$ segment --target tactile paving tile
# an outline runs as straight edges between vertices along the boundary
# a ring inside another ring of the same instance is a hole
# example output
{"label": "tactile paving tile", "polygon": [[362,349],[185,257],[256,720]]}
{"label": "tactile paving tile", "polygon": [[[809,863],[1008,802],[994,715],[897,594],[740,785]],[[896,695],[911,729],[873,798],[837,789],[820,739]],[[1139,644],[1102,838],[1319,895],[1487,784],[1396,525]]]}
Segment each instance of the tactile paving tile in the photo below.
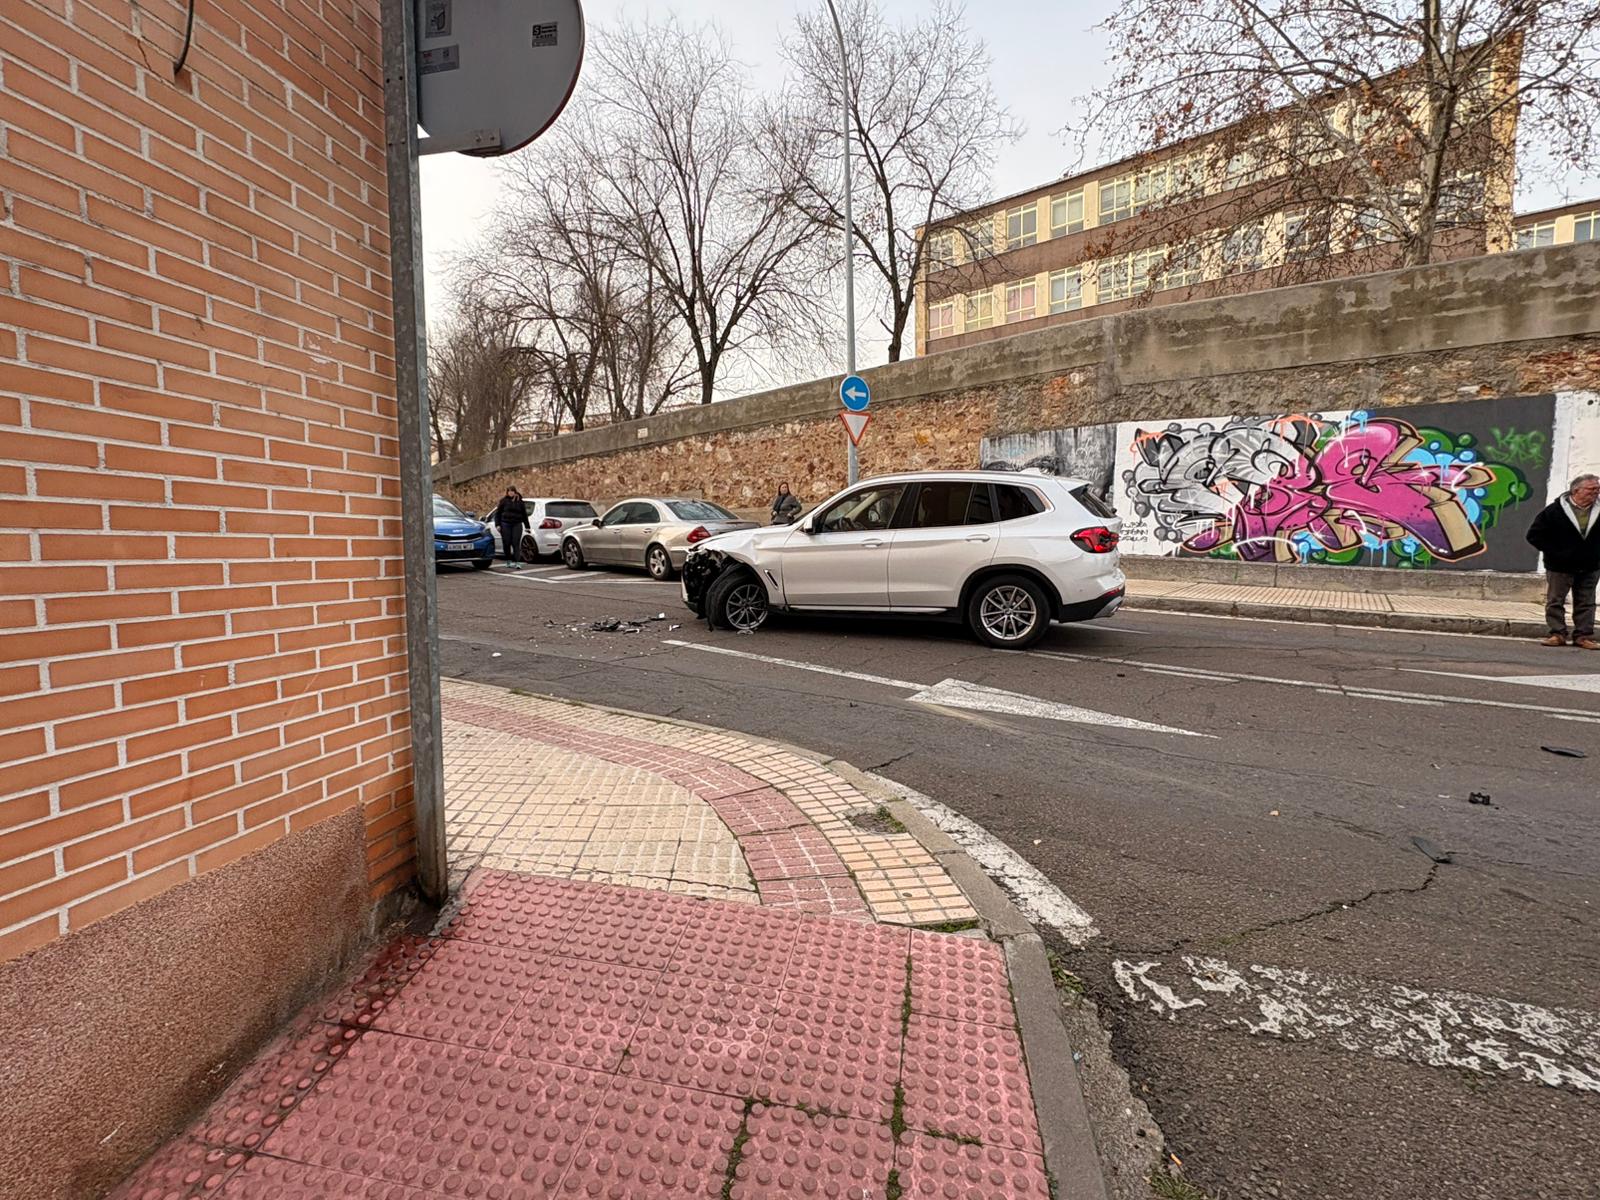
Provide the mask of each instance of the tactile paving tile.
{"label": "tactile paving tile", "polygon": [[554,1195],[557,1183],[572,1165],[579,1142],[615,1078],[566,1066],[502,1056],[490,1060],[477,1055],[464,1062],[429,1097],[429,1108],[440,1115],[425,1145],[408,1150],[409,1169],[391,1176],[413,1186],[463,1197],[541,1198]]}
{"label": "tactile paving tile", "polygon": [[902,1077],[905,1099],[905,1120],[914,1129],[962,1137],[975,1137],[987,1145],[1042,1153],[1025,1063],[1017,1034],[1010,1028],[944,1020],[913,1013],[907,1029]]}
{"label": "tactile paving tile", "polygon": [[605,963],[660,970],[669,965],[678,942],[693,918],[704,912],[707,902],[660,892],[596,884],[584,884],[597,892],[592,902],[574,919],[561,953]]}
{"label": "tactile paving tile", "polygon": [[693,976],[714,982],[775,987],[784,980],[801,920],[792,914],[759,909],[740,909],[725,905],[708,905],[703,915],[685,931],[668,966],[668,974]]}
{"label": "tactile paving tile", "polygon": [[770,880],[846,875],[848,870],[822,831],[812,825],[787,830],[749,835],[741,838],[741,845],[752,876],[758,883]]}
{"label": "tactile paving tile", "polygon": [[659,1085],[645,1081],[621,1079],[606,1093],[556,1194],[563,1197],[593,1197],[599,1200],[662,1200],[693,1197],[697,1200],[717,1196],[726,1175],[729,1156],[742,1121],[743,1103],[737,1099]]}
{"label": "tactile paving tile", "polygon": [[393,1183],[264,1156],[253,1158],[230,1177],[221,1194],[227,1200],[432,1200],[439,1193],[428,1193]]}
{"label": "tactile paving tile", "polygon": [[622,1074],[652,1081],[742,1097],[752,1093],[758,1074],[778,994],[771,988],[751,988],[691,975],[668,975],[648,1005],[621,1066]]}
{"label": "tactile paving tile", "polygon": [[888,1176],[894,1166],[895,1148],[892,1134],[886,1125],[803,1113],[795,1109],[755,1105],[747,1122],[748,1137],[730,1191],[731,1200],[794,1200],[801,1197],[815,1197],[819,1200],[861,1200],[885,1196]]}
{"label": "tactile paving tile", "polygon": [[321,1002],[319,1011],[322,1020],[366,1028],[438,949],[438,943],[433,940],[405,934],[382,947],[368,962],[354,981],[336,989]]}
{"label": "tactile paving tile", "polygon": [[358,1028],[301,1020],[248,1064],[194,1126],[191,1134],[209,1145],[255,1151],[362,1034]]}
{"label": "tactile paving tile", "polygon": [[108,1196],[106,1200],[188,1200],[193,1197],[214,1195],[250,1156],[244,1153],[206,1145],[185,1136],[171,1142],[150,1158]]}
{"label": "tactile paving tile", "polygon": [[508,1023],[495,1043],[497,1049],[524,1058],[533,1058],[601,1071],[615,1071],[650,999],[662,979],[660,972],[558,956],[542,963],[542,979],[523,1010]]}
{"label": "tactile paving tile", "polygon": [[871,914],[854,881],[848,876],[763,881],[759,885],[760,902],[766,907],[787,909],[808,914],[839,916],[870,920]]}
{"label": "tactile paving tile", "polygon": [[806,816],[784,793],[769,787],[711,801],[713,808],[732,833],[742,838],[752,834],[790,829],[809,824]]}
{"label": "tactile paving tile", "polygon": [[510,946],[444,939],[438,951],[413,976],[407,985],[373,1019],[372,1026],[394,1033],[486,1049],[515,1012],[520,1011],[523,998],[546,979],[545,958]]}
{"label": "tactile paving tile", "polygon": [[557,952],[565,941],[577,919],[598,897],[590,886],[538,875],[523,875],[500,871],[481,871],[468,881],[463,902],[442,931],[445,937],[484,942],[532,951]]}
{"label": "tactile paving tile", "polygon": [[911,1132],[897,1146],[896,1157],[902,1194],[907,1200],[1050,1200],[1051,1193],[1043,1159],[1036,1155],[992,1146],[973,1145]]}
{"label": "tactile paving tile", "polygon": [[1003,951],[998,945],[981,938],[913,931],[910,940],[912,964],[911,999],[913,1012],[954,1020],[1012,1027],[1016,1021]]}
{"label": "tactile paving tile", "polygon": [[418,1148],[426,1146],[433,1126],[442,1114],[435,1106],[456,1070],[481,1061],[483,1056],[451,1045],[368,1031],[336,1062],[316,1089],[291,1111],[271,1140],[272,1154],[338,1171],[423,1186],[414,1178]]}
{"label": "tactile paving tile", "polygon": [[843,921],[806,921],[799,926],[784,987],[831,995],[841,994],[845,989],[868,988],[870,994],[900,1004],[903,999],[909,950],[909,931],[900,927],[880,926]]}
{"label": "tactile paving tile", "polygon": [[785,992],[772,1018],[754,1090],[763,1100],[870,1120],[887,1121],[892,1115],[901,1059],[901,994],[875,1001],[852,998],[833,998],[802,992]]}

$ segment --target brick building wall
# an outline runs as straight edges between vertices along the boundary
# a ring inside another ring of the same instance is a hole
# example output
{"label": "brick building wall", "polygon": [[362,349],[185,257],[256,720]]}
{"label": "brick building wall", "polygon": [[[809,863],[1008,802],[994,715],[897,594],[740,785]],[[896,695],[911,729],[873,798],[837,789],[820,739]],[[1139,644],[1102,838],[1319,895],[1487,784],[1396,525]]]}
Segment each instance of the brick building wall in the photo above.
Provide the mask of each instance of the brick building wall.
{"label": "brick building wall", "polygon": [[[173,0],[5,0],[0,6],[0,1010],[7,1012],[0,1104],[13,1131],[55,1124],[36,1156],[0,1155],[0,1194],[90,1196],[131,1164],[311,987],[350,957],[376,904],[411,879],[413,846],[380,48],[376,0],[206,0],[198,6],[186,66],[174,76],[187,8]],[[70,1005],[83,1030],[52,1028],[51,1005]]]}

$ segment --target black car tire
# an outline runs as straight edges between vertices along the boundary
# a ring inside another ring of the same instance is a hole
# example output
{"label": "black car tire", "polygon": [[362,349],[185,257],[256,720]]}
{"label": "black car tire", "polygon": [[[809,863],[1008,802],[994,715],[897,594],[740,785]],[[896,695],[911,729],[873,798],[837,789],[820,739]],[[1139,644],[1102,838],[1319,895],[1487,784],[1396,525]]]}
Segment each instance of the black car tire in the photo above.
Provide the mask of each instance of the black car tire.
{"label": "black car tire", "polygon": [[489,568],[493,565],[494,559],[490,558],[474,560],[472,566],[474,570],[485,570]]}
{"label": "black car tire", "polygon": [[587,565],[580,545],[575,538],[567,538],[562,545],[562,559],[567,568],[571,570],[583,570]]}
{"label": "black car tire", "polygon": [[766,590],[754,573],[744,568],[736,568],[725,572],[712,583],[706,594],[705,609],[714,628],[732,629],[741,632],[753,632],[765,623],[770,613]]}
{"label": "black car tire", "polygon": [[670,581],[676,576],[670,554],[665,547],[658,544],[652,544],[647,548],[645,556],[645,568],[652,578],[658,581]]}
{"label": "black car tire", "polygon": [[522,563],[533,564],[541,561],[542,556],[539,552],[537,542],[532,534],[524,534],[519,544],[519,553]]}
{"label": "black car tire", "polygon": [[973,589],[966,606],[967,625],[975,638],[988,646],[1004,649],[1024,649],[1037,643],[1048,631],[1052,619],[1050,604],[1044,591],[1034,580],[1022,575],[999,575],[985,580]]}

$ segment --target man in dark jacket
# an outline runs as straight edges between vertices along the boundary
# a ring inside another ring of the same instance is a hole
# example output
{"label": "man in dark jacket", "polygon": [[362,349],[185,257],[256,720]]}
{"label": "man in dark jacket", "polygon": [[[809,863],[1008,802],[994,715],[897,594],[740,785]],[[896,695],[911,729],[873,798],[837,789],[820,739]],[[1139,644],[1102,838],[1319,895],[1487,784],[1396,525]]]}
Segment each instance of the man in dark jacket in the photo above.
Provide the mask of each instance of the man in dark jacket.
{"label": "man in dark jacket", "polygon": [[1600,570],[1600,477],[1585,473],[1573,480],[1568,493],[1542,511],[1533,521],[1526,539],[1542,553],[1547,577],[1546,615],[1550,634],[1541,644],[1554,647],[1567,644],[1566,597],[1570,591],[1573,597],[1572,645],[1587,650],[1600,650],[1600,643],[1595,640],[1596,593]]}
{"label": "man in dark jacket", "polygon": [[523,534],[529,523],[529,517],[525,503],[519,490],[514,487],[508,487],[505,495],[494,510],[494,521],[500,532],[509,570],[520,570],[520,546]]}

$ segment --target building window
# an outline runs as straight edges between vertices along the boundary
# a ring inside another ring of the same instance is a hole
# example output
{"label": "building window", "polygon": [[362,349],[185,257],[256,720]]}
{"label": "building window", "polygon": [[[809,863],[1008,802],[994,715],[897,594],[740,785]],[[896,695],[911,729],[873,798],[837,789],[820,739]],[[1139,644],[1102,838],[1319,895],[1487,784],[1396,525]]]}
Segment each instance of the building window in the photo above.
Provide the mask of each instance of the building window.
{"label": "building window", "polygon": [[1544,221],[1525,226],[1517,230],[1516,235],[1517,249],[1523,249],[1553,245],[1555,241],[1555,221]]}
{"label": "building window", "polygon": [[1006,319],[1007,323],[1032,319],[1036,314],[1036,285],[1034,280],[1030,280],[1008,283],[1006,289]]}
{"label": "building window", "polygon": [[1082,293],[1083,271],[1081,266],[1054,272],[1049,277],[1049,312],[1053,314],[1080,309],[1082,305]]}
{"label": "building window", "polygon": [[1442,182],[1439,196],[1437,223],[1440,228],[1479,224],[1484,220],[1485,196],[1485,178],[1479,173],[1459,173]]}
{"label": "building window", "polygon": [[1286,213],[1285,220],[1285,259],[1291,262],[1304,262],[1328,256],[1328,232],[1326,220],[1307,211]]}
{"label": "building window", "polygon": [[965,299],[965,322],[964,327],[967,331],[990,327],[994,322],[994,298],[991,289],[967,295]]}
{"label": "building window", "polygon": [[1080,232],[1085,228],[1084,209],[1084,194],[1082,188],[1051,200],[1050,214],[1051,234],[1052,238]]}
{"label": "building window", "polygon": [[1134,177],[1130,175],[1099,184],[1098,224],[1106,224],[1132,216],[1135,210],[1134,203]]}
{"label": "building window", "polygon": [[1381,242],[1394,240],[1394,235],[1384,214],[1376,207],[1363,207],[1355,210],[1352,217],[1350,231],[1349,242],[1351,249],[1359,249],[1372,246]]}
{"label": "building window", "polygon": [[1262,177],[1262,155],[1260,149],[1254,143],[1241,148],[1225,160],[1222,173],[1225,187],[1232,188],[1255,182]]}
{"label": "building window", "polygon": [[1583,242],[1600,241],[1600,210],[1575,217],[1574,236],[1574,242]]}
{"label": "building window", "polygon": [[1124,255],[1102,261],[1096,266],[1097,300],[1102,303],[1115,300],[1126,299],[1130,296],[1131,280],[1129,256]]}
{"label": "building window", "polygon": [[953,299],[931,305],[928,310],[929,316],[928,339],[948,337],[955,333],[955,317],[956,303]]}
{"label": "building window", "polygon": [[986,217],[970,223],[962,228],[961,234],[969,260],[974,261],[994,256],[994,224],[992,218]]}
{"label": "building window", "polygon": [[1263,228],[1260,223],[1253,222],[1236,227],[1225,236],[1222,246],[1222,273],[1226,275],[1246,273],[1260,270],[1264,264],[1264,243]]}
{"label": "building window", "polygon": [[1013,250],[1033,245],[1037,242],[1037,229],[1038,213],[1037,204],[1029,204],[1008,210],[1006,214],[1006,250]]}
{"label": "building window", "polygon": [[957,247],[958,234],[952,230],[941,230],[929,236],[927,240],[927,259],[929,269],[936,270],[945,269],[958,264]]}
{"label": "building window", "polygon": [[1204,279],[1204,257],[1203,248],[1199,243],[1191,241],[1170,249],[1155,267],[1157,273],[1153,284],[1158,291],[1197,285]]}

